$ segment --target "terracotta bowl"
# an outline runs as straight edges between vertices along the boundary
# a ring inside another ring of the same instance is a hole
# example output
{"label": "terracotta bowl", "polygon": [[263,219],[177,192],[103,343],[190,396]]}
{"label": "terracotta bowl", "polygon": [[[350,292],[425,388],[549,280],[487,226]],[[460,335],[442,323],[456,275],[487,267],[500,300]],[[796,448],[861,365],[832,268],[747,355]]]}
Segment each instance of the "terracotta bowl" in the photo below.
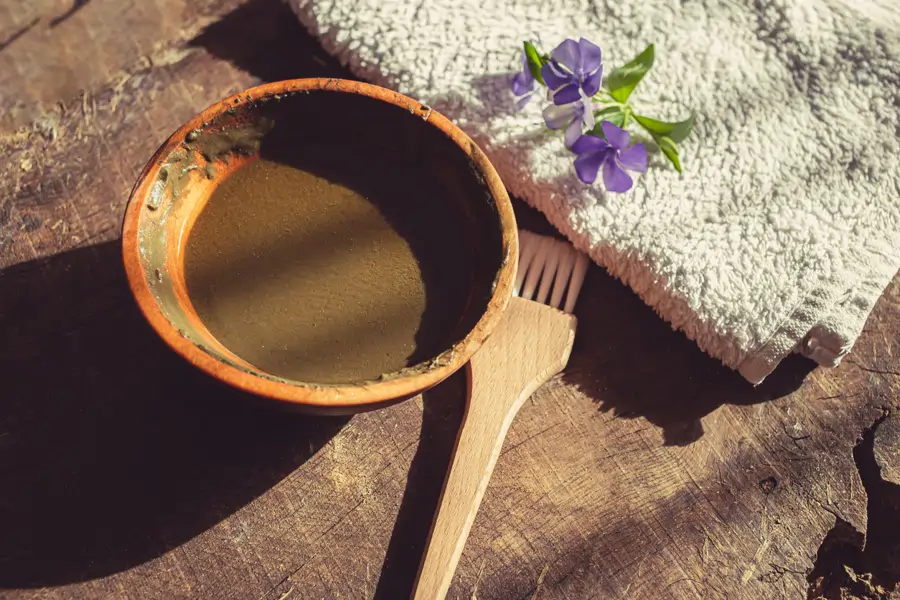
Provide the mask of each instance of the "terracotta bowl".
{"label": "terracotta bowl", "polygon": [[[271,83],[253,88],[216,103],[179,128],[159,149],[142,172],[132,192],[124,219],[123,240],[124,263],[130,287],[144,316],[170,347],[198,368],[233,387],[301,409],[321,413],[347,413],[370,409],[414,396],[435,385],[464,365],[495,327],[509,301],[517,262],[516,224],[509,198],[493,166],[472,140],[442,115],[408,97],[373,85],[336,79],[303,79]],[[185,280],[185,249],[192,226],[217,185],[232,172],[264,152],[272,136],[296,135],[287,143],[316,144],[350,135],[357,143],[371,144],[373,151],[420,153],[422,148],[438,148],[428,173],[443,185],[457,187],[468,226],[465,243],[473,252],[475,267],[467,308],[446,343],[430,358],[374,380],[331,384],[292,381],[260,370],[234,354],[207,330],[191,303]]]}

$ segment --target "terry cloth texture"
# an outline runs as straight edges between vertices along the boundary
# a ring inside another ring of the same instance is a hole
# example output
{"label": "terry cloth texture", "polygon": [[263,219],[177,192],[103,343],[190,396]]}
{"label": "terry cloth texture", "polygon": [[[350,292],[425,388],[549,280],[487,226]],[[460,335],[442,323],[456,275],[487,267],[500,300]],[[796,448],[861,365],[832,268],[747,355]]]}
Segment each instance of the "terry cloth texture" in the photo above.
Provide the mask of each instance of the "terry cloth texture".
{"label": "terry cloth texture", "polygon": [[[900,1],[878,0],[291,0],[300,19],[325,47],[359,77],[417,98],[455,121],[486,151],[511,193],[538,208],[576,246],[632,288],[649,305],[706,351],[757,384],[790,352],[799,351],[823,365],[835,365],[850,350],[874,304],[900,264]],[[657,62],[630,99],[641,113],[674,121],[696,111],[695,132],[680,146],[684,175],[678,175],[659,153],[651,154],[647,173],[636,176],[634,189],[624,195],[606,194],[601,185],[585,186],[574,175],[573,156],[563,145],[560,133],[544,130],[541,112],[544,96],[536,96],[523,110],[517,110],[509,86],[509,75],[520,68],[522,40],[539,40],[546,52],[565,39],[584,36],[602,47],[606,73],[655,42]]]}

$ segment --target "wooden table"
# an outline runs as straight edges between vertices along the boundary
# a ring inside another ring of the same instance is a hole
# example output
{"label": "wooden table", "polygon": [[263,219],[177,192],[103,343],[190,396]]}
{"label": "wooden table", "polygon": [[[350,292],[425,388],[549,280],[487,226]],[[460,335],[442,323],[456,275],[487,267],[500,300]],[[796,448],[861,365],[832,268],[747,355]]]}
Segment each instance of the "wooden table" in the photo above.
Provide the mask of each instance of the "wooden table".
{"label": "wooden table", "polygon": [[[0,598],[403,598],[409,593],[462,410],[463,382],[459,375],[432,393],[392,408],[348,418],[311,418],[259,409],[181,362],[147,328],[126,290],[117,239],[128,191],[148,157],[176,126],[217,99],[263,80],[345,74],[303,31],[279,0],[13,0],[0,5],[0,434]],[[579,334],[568,370],[537,392],[513,425],[448,597],[488,599],[683,598],[839,598],[842,586],[859,597],[876,598],[875,583],[890,586],[900,575],[900,419],[891,415],[900,405],[900,278],[885,291],[851,356],[836,370],[815,369],[803,358],[791,358],[757,389],[707,357],[601,269],[593,267],[578,307]],[[532,228],[548,228],[541,218],[519,205],[520,219]]]}

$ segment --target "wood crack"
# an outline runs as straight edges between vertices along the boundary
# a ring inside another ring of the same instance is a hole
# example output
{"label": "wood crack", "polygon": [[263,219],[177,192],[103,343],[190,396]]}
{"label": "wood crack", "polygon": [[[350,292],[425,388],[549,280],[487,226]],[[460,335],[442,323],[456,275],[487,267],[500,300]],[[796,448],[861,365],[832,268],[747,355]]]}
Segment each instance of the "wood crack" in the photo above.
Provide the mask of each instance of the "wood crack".
{"label": "wood crack", "polygon": [[861,532],[831,509],[820,503],[823,509],[835,516],[835,524],[822,541],[812,570],[807,578],[809,599],[850,597],[877,600],[886,600],[900,581],[900,486],[882,479],[874,455],[874,442],[877,429],[889,416],[889,412],[882,408],[882,414],[867,428],[853,450],[854,460],[867,497],[867,531]]}

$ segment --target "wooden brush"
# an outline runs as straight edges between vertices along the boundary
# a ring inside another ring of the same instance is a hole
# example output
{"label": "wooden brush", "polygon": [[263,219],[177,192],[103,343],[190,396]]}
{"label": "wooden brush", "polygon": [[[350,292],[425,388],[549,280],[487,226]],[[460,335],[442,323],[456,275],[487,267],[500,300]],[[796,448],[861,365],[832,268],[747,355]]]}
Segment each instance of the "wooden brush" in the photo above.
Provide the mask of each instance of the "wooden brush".
{"label": "wooden brush", "polygon": [[466,409],[440,502],[412,596],[416,600],[442,600],[446,595],[511,422],[527,398],[541,385],[565,367],[573,344],[577,320],[572,314],[588,265],[588,258],[566,242],[520,230],[520,259],[512,299],[495,331],[468,363],[468,396]]}

